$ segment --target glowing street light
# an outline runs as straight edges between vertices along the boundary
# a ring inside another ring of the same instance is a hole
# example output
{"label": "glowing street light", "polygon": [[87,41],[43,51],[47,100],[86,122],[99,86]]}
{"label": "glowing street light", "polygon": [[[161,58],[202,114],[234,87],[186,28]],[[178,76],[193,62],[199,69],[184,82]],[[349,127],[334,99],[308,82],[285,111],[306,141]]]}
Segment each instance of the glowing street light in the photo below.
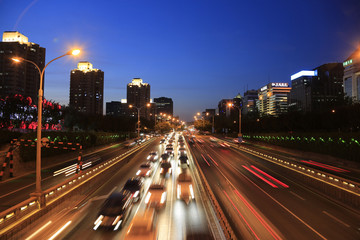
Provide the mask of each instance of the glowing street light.
{"label": "glowing street light", "polygon": [[137,109],[138,113],[138,122],[137,120],[138,126],[137,130],[138,134],[138,138],[140,138],[140,110],[145,107],[150,107],[151,105],[152,104],[148,103],[146,105],[141,107],[137,107],[133,105],[131,105],[130,103],[129,108],[133,108],[133,107]]}
{"label": "glowing street light", "polygon": [[[229,108],[230,107],[234,107],[238,109],[239,111],[239,128],[238,137],[241,138],[242,138],[241,127],[241,106],[239,107],[231,103],[228,103]],[[241,142],[240,140],[239,138],[239,142]]]}
{"label": "glowing street light", "polygon": [[[45,70],[49,64],[56,60],[57,60],[68,55],[78,55],[80,52],[79,48],[74,50],[68,51],[67,53],[55,58],[48,62],[42,70],[40,68],[35,62],[25,59],[21,57],[16,57],[12,58],[13,61],[19,63],[25,61],[23,62],[28,62],[32,64],[36,67],[39,72],[40,76],[40,84],[38,92],[38,109],[37,130],[37,135],[36,156],[36,187],[35,194],[37,197],[41,197],[42,193],[41,186],[41,139],[42,117],[42,112],[43,84],[43,79]],[[42,205],[41,201],[40,199],[40,204]]]}

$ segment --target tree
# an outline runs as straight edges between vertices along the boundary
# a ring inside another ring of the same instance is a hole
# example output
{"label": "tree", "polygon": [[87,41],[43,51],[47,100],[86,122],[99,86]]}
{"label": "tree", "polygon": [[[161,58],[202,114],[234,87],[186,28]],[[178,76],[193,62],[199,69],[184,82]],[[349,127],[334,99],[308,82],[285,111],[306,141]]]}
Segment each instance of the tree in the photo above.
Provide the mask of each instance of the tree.
{"label": "tree", "polygon": [[165,133],[171,131],[171,129],[174,127],[168,122],[160,122],[155,125],[155,130],[161,133]]}

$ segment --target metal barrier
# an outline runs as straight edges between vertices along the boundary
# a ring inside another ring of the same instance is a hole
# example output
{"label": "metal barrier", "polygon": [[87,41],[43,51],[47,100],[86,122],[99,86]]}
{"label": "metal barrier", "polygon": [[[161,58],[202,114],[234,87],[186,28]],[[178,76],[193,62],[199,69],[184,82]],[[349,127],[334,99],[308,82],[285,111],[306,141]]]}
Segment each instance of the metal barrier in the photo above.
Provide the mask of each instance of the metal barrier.
{"label": "metal barrier", "polygon": [[[39,218],[37,217],[44,215],[54,207],[53,205],[61,204],[62,200],[68,195],[76,195],[76,190],[89,181],[94,179],[130,155],[151,143],[154,139],[149,141],[139,146],[139,145],[126,152],[95,167],[78,175],[76,175],[69,179],[51,188],[44,191],[42,196],[38,197],[32,197],[0,213],[0,239],[8,239],[12,237],[17,230],[21,229],[21,222],[28,220],[29,223],[33,222]],[[28,219],[33,217],[35,219]]]}

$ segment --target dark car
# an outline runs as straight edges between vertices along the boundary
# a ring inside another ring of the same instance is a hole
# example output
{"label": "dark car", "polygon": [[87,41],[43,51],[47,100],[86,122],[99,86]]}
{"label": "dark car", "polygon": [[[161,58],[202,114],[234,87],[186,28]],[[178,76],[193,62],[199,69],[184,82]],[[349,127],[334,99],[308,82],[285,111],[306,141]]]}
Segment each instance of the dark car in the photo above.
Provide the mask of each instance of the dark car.
{"label": "dark car", "polygon": [[127,190],[131,192],[132,193],[132,197],[135,202],[137,202],[141,197],[143,193],[143,181],[141,177],[135,177],[128,179],[123,188],[123,190]]}
{"label": "dark car", "polygon": [[170,157],[169,154],[164,154],[166,153],[162,154],[160,158],[161,158],[160,161],[161,162],[168,162]]}
{"label": "dark car", "polygon": [[132,207],[132,195],[130,191],[126,190],[122,190],[121,192],[116,192],[111,194],[105,201],[98,215],[98,217],[94,223],[94,230],[97,230],[99,227],[108,229],[117,230],[123,226],[123,222],[127,220]]}
{"label": "dark car", "polygon": [[161,176],[165,177],[168,172],[170,176],[172,170],[171,167],[172,167],[170,162],[163,162],[161,163],[160,174]]}
{"label": "dark car", "polygon": [[182,168],[187,168],[185,167],[189,166],[189,161],[187,156],[185,155],[181,155],[179,158],[178,166],[180,166]]}

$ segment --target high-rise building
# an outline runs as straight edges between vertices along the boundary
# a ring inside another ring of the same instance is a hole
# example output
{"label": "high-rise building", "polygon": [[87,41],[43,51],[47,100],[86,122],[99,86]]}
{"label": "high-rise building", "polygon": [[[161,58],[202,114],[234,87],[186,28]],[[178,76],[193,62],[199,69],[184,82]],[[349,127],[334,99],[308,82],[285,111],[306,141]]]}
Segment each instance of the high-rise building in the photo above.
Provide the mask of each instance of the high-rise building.
{"label": "high-rise building", "polygon": [[228,105],[229,103],[233,103],[233,100],[231,99],[223,99],[219,101],[218,106],[218,110],[219,116],[228,117],[230,116],[230,109]]}
{"label": "high-rise building", "polygon": [[[150,109],[146,107],[146,104],[150,103],[150,85],[147,83],[143,83],[143,80],[139,78],[133,78],[131,84],[130,82],[127,86],[127,102],[129,105],[133,105],[138,108],[142,108],[140,110],[140,116],[149,119],[150,117]],[[136,109],[133,110],[136,111]]]}
{"label": "high-rise building", "polygon": [[254,113],[256,110],[256,102],[258,99],[258,91],[253,89],[252,90],[248,90],[244,93],[242,109],[242,114],[247,115],[245,114]]}
{"label": "high-rise building", "polygon": [[292,86],[290,96],[289,107],[291,110],[305,112],[319,112],[328,111],[343,101],[343,89],[342,85],[343,77],[343,67],[341,63],[327,63],[329,64],[324,64],[316,68],[312,71],[301,71],[291,76]]}
{"label": "high-rise building", "polygon": [[359,101],[360,99],[360,46],[356,51],[351,54],[343,63],[344,71],[343,81],[344,91],[345,96],[349,97],[353,100],[355,101]]}
{"label": "high-rise building", "polygon": [[41,47],[37,44],[29,42],[27,37],[16,31],[3,32],[2,42],[0,42],[0,97],[4,98],[9,95],[20,94],[26,97],[31,97],[33,104],[37,102],[38,91],[40,86],[39,82],[40,76],[38,69],[32,64],[28,62],[15,63],[11,58],[20,57],[33,62],[38,65],[41,70],[44,68],[45,62],[45,48]]}
{"label": "high-rise building", "polygon": [[286,113],[288,108],[288,101],[289,95],[291,88],[288,83],[269,83],[263,87],[258,90],[258,96],[257,107],[259,112],[261,116],[268,115],[274,116],[278,116],[279,114]]}
{"label": "high-rise building", "polygon": [[156,113],[159,114],[161,113],[173,116],[173,100],[170,98],[164,97],[160,97],[158,98],[154,98],[154,102],[156,105]]}
{"label": "high-rise building", "polygon": [[89,62],[78,62],[78,68],[71,71],[70,86],[70,101],[69,105],[73,108],[80,112],[88,114],[103,114],[103,103],[104,81],[104,72],[98,69],[94,69],[92,64]]}

